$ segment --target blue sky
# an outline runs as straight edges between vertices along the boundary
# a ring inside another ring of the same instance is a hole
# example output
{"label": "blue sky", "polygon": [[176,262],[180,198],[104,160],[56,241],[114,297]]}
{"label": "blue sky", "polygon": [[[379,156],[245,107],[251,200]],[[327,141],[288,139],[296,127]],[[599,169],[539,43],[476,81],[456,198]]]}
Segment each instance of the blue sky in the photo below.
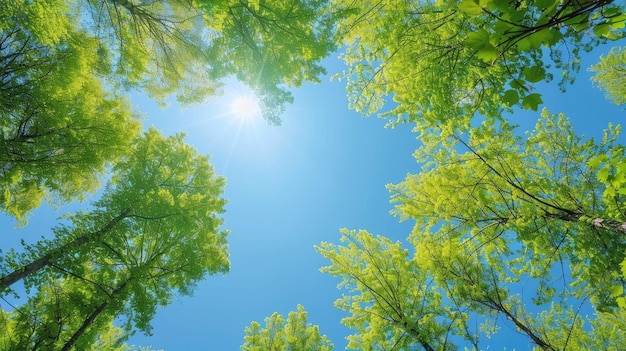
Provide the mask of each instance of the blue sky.
{"label": "blue sky", "polygon": [[[229,98],[238,94],[239,88],[230,86],[223,99],[213,99],[209,104],[181,109],[174,105],[164,110],[145,97],[134,95],[133,102],[144,115],[144,126],[154,125],[165,134],[186,132],[186,141],[203,153],[209,153],[217,173],[228,178],[224,196],[229,200],[224,216],[225,228],[229,229],[231,272],[224,276],[210,277],[199,285],[192,297],[180,296],[169,306],[159,311],[153,322],[153,337],[135,335],[128,343],[169,351],[188,350],[238,350],[243,341],[244,329],[251,321],[261,321],[276,311],[285,315],[301,303],[309,313],[309,322],[320,325],[320,331],[333,341],[336,350],[344,350],[349,331],[339,324],[343,314],[332,306],[341,293],[336,287],[338,280],[319,272],[320,267],[327,264],[312,247],[322,241],[339,242],[339,228],[363,229],[402,241],[411,230],[411,223],[400,223],[388,213],[392,207],[385,184],[402,182],[407,173],[420,171],[412,155],[418,144],[408,125],[385,130],[385,121],[375,118],[363,118],[347,108],[345,88],[342,83],[325,80],[322,84],[304,86],[294,90],[295,101],[284,114],[282,127],[273,127],[260,120],[244,125],[227,114]],[[599,90],[592,88],[586,68],[597,61],[600,53],[608,53],[609,46],[587,55],[576,83],[563,95],[554,84],[537,86],[549,111],[566,113],[579,131],[588,136],[599,135],[610,121],[619,123],[625,112],[606,101]],[[73,205],[54,211],[46,206],[35,212],[28,226],[11,232],[12,222],[4,216],[0,220],[4,232],[0,246],[4,250],[17,245],[22,238],[29,242],[47,234],[58,216],[79,206]],[[506,117],[531,129],[539,113],[525,112]],[[333,57],[325,61],[330,74],[343,70],[342,63]],[[528,349],[528,342],[506,348]]]}

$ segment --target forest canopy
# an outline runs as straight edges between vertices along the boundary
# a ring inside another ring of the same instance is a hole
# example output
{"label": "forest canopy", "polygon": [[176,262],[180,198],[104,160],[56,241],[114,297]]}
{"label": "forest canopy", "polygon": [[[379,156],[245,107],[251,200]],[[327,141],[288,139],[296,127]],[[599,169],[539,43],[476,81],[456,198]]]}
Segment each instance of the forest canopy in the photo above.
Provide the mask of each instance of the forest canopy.
{"label": "forest canopy", "polygon": [[[230,272],[229,230],[224,228],[226,177],[217,175],[208,156],[186,142],[184,133],[168,133],[145,124],[146,116],[132,101],[133,94],[144,94],[164,109],[169,104],[198,107],[223,93],[225,82],[234,79],[251,88],[259,98],[264,122],[278,127],[297,87],[333,78],[345,84],[348,107],[365,117],[377,114],[391,126],[410,125],[417,140],[413,157],[422,168],[388,187],[395,217],[413,226],[403,241],[363,230],[341,229],[338,243],[323,241],[313,247],[326,262],[320,271],[338,279],[342,294],[335,303],[352,335],[347,336],[348,350],[478,350],[490,348],[490,338],[509,325],[536,350],[626,350],[626,157],[619,124],[608,124],[599,139],[577,134],[575,117],[548,110],[542,87],[554,85],[563,92],[578,82],[582,59],[599,46],[612,48],[590,68],[592,82],[615,105],[626,104],[625,4],[623,0],[562,1],[456,0],[421,1],[271,0],[47,0],[0,0],[0,211],[28,231],[44,203],[58,209],[70,203],[77,210],[66,213],[39,240],[1,249],[0,266],[0,310],[0,350],[150,350],[125,344],[135,332],[151,334],[154,316],[180,296],[191,296],[202,280]],[[261,323],[252,322],[242,330],[242,350],[333,350],[334,344],[311,321],[301,304],[293,312],[272,314]],[[533,129],[525,132],[508,117],[529,110],[536,118]],[[329,72],[325,59],[338,53],[346,68]]]}

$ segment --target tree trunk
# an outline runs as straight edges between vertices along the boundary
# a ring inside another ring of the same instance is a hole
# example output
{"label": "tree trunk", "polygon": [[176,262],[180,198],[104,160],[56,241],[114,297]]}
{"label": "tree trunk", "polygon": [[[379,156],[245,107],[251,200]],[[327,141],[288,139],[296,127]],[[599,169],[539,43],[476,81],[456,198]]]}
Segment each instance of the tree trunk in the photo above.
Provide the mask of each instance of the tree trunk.
{"label": "tree trunk", "polygon": [[69,253],[74,249],[94,241],[98,239],[108,232],[123,219],[129,217],[130,209],[125,209],[121,214],[114,218],[101,229],[93,233],[81,236],[68,243],[65,244],[58,248],[54,249],[42,256],[34,260],[20,268],[0,278],[0,292],[13,284],[47,266],[53,261]]}
{"label": "tree trunk", "polygon": [[81,336],[82,336],[89,326],[91,326],[99,315],[104,312],[107,307],[112,299],[116,297],[127,285],[130,279],[128,279],[111,293],[110,297],[108,298],[101,304],[86,318],[81,326],[70,338],[63,346],[62,351],[69,351],[74,345]]}

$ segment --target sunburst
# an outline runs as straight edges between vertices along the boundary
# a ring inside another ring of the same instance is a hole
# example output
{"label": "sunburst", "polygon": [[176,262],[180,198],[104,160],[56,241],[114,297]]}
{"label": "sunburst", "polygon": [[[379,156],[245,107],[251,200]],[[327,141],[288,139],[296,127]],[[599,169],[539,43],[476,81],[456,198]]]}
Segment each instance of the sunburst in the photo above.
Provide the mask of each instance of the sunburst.
{"label": "sunburst", "polygon": [[229,111],[232,116],[239,120],[243,122],[248,122],[253,120],[259,117],[261,112],[258,98],[252,93],[247,93],[233,97],[229,105],[230,107]]}

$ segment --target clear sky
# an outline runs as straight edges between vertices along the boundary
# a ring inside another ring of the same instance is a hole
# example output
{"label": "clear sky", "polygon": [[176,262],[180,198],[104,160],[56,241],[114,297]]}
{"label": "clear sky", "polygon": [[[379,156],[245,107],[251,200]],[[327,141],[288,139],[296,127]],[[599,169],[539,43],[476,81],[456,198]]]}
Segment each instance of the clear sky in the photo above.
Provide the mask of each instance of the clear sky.
{"label": "clear sky", "polygon": [[[411,223],[400,223],[388,213],[392,207],[385,184],[402,182],[407,173],[420,171],[412,155],[418,144],[408,125],[385,130],[385,121],[375,118],[365,119],[347,109],[345,88],[342,83],[325,79],[322,84],[304,86],[294,90],[295,101],[284,114],[282,127],[273,127],[260,120],[243,124],[228,114],[230,100],[239,93],[239,88],[229,88],[222,99],[213,99],[210,104],[182,109],[174,105],[164,111],[147,98],[133,96],[133,103],[144,114],[144,126],[154,125],[165,134],[186,132],[186,141],[203,153],[209,153],[217,173],[226,177],[227,181],[224,197],[228,199],[224,227],[229,229],[231,271],[227,275],[210,277],[200,284],[192,297],[181,296],[159,312],[153,322],[153,337],[135,335],[128,343],[172,351],[193,350],[238,350],[243,341],[244,329],[252,321],[261,321],[276,311],[285,315],[302,303],[309,315],[309,322],[320,325],[321,334],[326,334],[338,350],[344,350],[349,331],[339,324],[343,314],[333,307],[333,301],[342,294],[336,287],[338,280],[319,272],[320,267],[327,264],[312,247],[322,241],[339,242],[339,228],[363,229],[402,241],[411,231]],[[599,90],[592,88],[586,68],[597,61],[600,53],[608,53],[609,47],[593,51],[582,63],[582,69],[575,85],[565,94],[559,93],[556,83],[536,86],[551,113],[565,112],[574,123],[575,128],[588,136],[599,135],[608,122],[620,123],[625,114],[619,107],[610,104]],[[0,246],[5,251],[23,238],[30,242],[48,233],[56,218],[73,205],[54,212],[46,206],[36,212],[29,225],[11,232],[12,222],[3,216],[0,220],[4,232]],[[507,117],[531,129],[540,112],[524,112]],[[332,57],[325,62],[331,74],[343,69],[342,63]],[[509,344],[507,348],[528,349],[528,342],[523,338],[517,346]]]}

